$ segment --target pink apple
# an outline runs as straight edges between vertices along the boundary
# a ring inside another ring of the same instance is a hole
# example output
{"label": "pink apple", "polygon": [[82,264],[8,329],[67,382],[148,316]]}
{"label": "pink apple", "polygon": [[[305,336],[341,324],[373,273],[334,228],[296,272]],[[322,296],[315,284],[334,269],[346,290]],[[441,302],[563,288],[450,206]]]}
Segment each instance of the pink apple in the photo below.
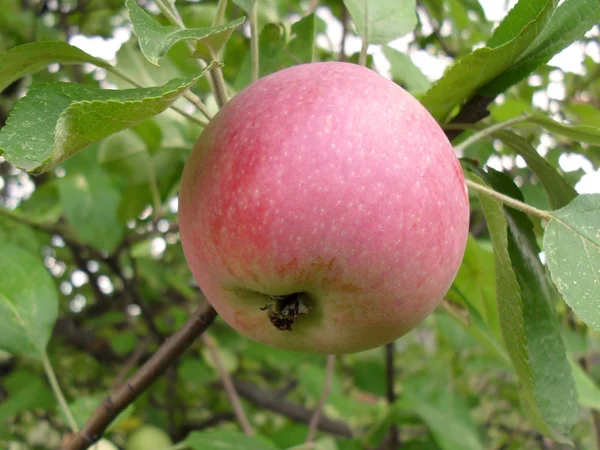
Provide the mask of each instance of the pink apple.
{"label": "pink apple", "polygon": [[228,324],[253,339],[275,347],[299,351],[340,354],[374,348],[402,336],[423,320],[438,304],[453,281],[464,252],[468,231],[469,203],[462,171],[452,148],[438,124],[414,98],[397,85],[368,69],[353,64],[329,62],[300,65],[265,77],[234,97],[213,119],[198,140],[184,171],[180,197],[180,228],[182,244],[189,266],[207,299]]}

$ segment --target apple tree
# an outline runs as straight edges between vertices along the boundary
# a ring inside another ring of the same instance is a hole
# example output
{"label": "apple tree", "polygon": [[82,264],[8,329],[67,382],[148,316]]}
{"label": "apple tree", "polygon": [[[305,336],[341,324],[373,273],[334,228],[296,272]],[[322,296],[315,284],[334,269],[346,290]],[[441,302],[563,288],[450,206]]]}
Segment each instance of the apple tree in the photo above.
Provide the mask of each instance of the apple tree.
{"label": "apple tree", "polygon": [[600,449],[600,87],[599,0],[451,0],[278,0],[125,0],[0,0],[0,447],[10,449],[127,450],[236,449]]}

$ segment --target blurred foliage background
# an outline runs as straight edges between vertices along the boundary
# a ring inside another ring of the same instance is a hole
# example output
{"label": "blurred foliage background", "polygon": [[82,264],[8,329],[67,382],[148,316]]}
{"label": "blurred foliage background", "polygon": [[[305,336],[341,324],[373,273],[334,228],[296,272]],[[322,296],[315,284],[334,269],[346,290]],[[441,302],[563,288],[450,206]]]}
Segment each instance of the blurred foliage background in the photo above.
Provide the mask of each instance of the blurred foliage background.
{"label": "blurred foliage background", "polygon": [[[169,110],[159,116],[105,139],[46,174],[34,178],[0,159],[0,203],[7,210],[22,212],[22,221],[0,214],[0,242],[11,242],[42,258],[60,293],[60,312],[48,353],[78,420],[84,422],[106,393],[140,365],[202,300],[184,260],[177,233],[177,190],[184,162],[202,127]],[[475,324],[473,309],[485,319],[486,308],[495,302],[494,259],[482,212],[474,200],[470,238],[464,263],[446,302],[417,329],[393,344],[397,401],[393,409],[388,409],[385,348],[337,358],[333,387],[320,424],[319,442],[323,449],[385,448],[388,424],[397,424],[403,449],[568,449],[541,436],[526,420],[519,402],[519,387],[507,357],[486,334]],[[183,43],[176,44],[156,68],[143,58],[121,0],[0,0],[0,51],[38,40],[65,40],[105,59],[145,86],[161,85],[176,76],[196,73],[200,68]],[[232,378],[253,426],[277,448],[287,448],[304,442],[312,409],[321,394],[325,368],[325,357],[276,350],[248,340],[217,319],[208,334]],[[481,46],[514,2],[465,0],[419,0],[417,29],[389,45],[370,46],[368,64],[420,97],[452,61]],[[198,342],[124,414],[106,436],[122,448],[143,424],[163,429],[175,443],[194,431],[238,429],[210,352]],[[492,121],[502,121],[525,112],[540,111],[552,117],[596,126],[600,123],[599,26],[495,100],[490,108]],[[308,60],[314,39],[317,59],[357,61],[361,43],[342,1],[260,0],[259,12],[261,75]],[[58,448],[66,427],[39,363],[0,352],[0,447],[12,450]],[[584,408],[571,436],[576,449],[596,448],[600,394],[594,380],[600,380],[600,341],[562,303],[558,306],[563,338],[577,371],[578,392],[585,392]],[[581,192],[600,192],[600,148],[547,134],[535,125],[520,129],[522,136]],[[34,82],[70,81],[108,88],[131,88],[128,84],[94,65],[55,65],[14,82],[0,94],[0,125],[4,125],[12,107]],[[463,155],[507,173],[522,189],[528,203],[541,208],[550,208],[545,192],[522,159],[496,139],[468,146]],[[235,30],[222,54],[224,78],[233,93],[247,85],[250,79],[248,24]],[[176,5],[188,27],[209,27],[217,9],[216,1],[177,1]],[[192,88],[214,114],[218,108],[204,77]],[[229,21],[244,15],[244,11],[232,1],[225,12]],[[314,29],[296,24],[314,8]],[[198,114],[186,99],[176,103],[191,114]],[[149,12],[159,12],[152,2],[140,2]]]}

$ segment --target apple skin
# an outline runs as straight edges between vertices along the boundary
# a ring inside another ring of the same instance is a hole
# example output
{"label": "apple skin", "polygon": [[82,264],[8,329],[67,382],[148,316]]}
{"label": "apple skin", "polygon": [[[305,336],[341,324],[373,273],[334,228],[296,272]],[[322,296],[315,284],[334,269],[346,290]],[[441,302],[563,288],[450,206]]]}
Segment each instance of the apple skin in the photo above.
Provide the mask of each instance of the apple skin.
{"label": "apple skin", "polygon": [[[400,87],[371,70],[353,64],[332,62],[300,65],[267,76],[242,91],[220,110],[201,134],[189,158],[182,177],[179,205],[180,234],[185,256],[196,281],[210,303],[229,325],[252,339],[282,349],[327,354],[342,354],[370,349],[392,341],[414,328],[435,308],[449,288],[461,263],[468,233],[469,205],[465,179],[452,147],[437,123],[419,102]],[[298,292],[310,310],[295,320],[290,331],[276,328],[263,308],[282,297],[293,298]]]}

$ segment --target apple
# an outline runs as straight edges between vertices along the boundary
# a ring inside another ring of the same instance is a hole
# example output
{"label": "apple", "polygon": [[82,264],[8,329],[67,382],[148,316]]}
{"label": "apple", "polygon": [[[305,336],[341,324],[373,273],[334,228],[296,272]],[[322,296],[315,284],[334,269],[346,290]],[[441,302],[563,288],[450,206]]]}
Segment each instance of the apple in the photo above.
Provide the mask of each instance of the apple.
{"label": "apple", "polygon": [[180,237],[188,264],[206,298],[228,324],[254,340],[282,349],[329,354],[357,352],[385,344],[415,328],[436,306],[450,287],[462,259],[468,234],[469,208],[465,179],[455,153],[440,127],[420,103],[397,85],[369,69],[348,63],[329,62],[300,65],[280,71],[253,83],[222,108],[201,134],[186,164],[182,178],[179,202]]}
{"label": "apple", "polygon": [[126,450],[164,450],[171,447],[173,443],[168,434],[159,428],[151,425],[144,425],[136,430],[129,438],[127,442]]}
{"label": "apple", "polygon": [[119,450],[112,442],[106,439],[101,439],[101,440],[89,447],[88,450]]}

